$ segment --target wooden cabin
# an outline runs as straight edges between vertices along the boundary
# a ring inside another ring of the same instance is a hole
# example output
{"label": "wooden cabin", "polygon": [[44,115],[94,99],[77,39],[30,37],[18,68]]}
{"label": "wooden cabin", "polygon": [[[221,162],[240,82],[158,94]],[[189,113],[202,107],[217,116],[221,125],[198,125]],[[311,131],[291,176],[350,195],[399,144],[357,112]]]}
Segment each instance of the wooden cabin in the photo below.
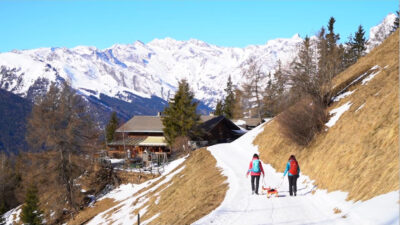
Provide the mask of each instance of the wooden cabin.
{"label": "wooden cabin", "polygon": [[[138,157],[143,158],[143,156],[147,157],[149,155],[144,153],[166,154],[169,156],[171,151],[166,142],[163,132],[163,125],[160,116],[135,116],[117,129],[116,132],[117,139],[107,144],[108,148],[108,155],[113,158],[123,158],[125,157],[134,159]],[[213,116],[200,116],[201,123],[200,126],[204,134],[198,137],[194,140],[204,144],[195,146],[203,146],[218,143],[229,142],[241,136],[243,133],[240,128],[231,121],[223,116]]]}
{"label": "wooden cabin", "polygon": [[107,144],[109,148],[108,155],[112,157],[120,158],[125,157],[129,158],[142,157],[144,152],[153,153],[166,153],[169,155],[171,152],[166,143],[165,138],[163,134],[163,128],[161,117],[157,116],[135,116],[116,130],[116,136],[118,136],[118,140],[115,140]]}

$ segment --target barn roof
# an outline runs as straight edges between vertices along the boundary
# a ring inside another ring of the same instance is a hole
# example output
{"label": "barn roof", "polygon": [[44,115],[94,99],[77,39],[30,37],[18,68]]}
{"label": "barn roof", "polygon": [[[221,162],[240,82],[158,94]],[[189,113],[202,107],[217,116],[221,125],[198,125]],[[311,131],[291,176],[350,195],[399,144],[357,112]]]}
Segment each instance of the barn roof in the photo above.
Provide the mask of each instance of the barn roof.
{"label": "barn roof", "polygon": [[222,122],[226,124],[227,127],[231,130],[239,130],[241,129],[230,120],[223,116],[218,116],[206,121],[200,125],[200,128],[207,132],[211,131],[215,126]]}

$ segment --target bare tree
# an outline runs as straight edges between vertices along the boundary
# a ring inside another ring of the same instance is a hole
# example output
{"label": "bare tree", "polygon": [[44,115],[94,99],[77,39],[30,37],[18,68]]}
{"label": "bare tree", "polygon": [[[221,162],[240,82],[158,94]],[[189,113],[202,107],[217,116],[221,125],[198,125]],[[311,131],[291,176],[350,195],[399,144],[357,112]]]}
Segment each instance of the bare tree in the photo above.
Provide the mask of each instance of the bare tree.
{"label": "bare tree", "polygon": [[75,173],[82,165],[74,160],[90,156],[89,152],[96,146],[97,139],[99,132],[92,120],[92,118],[88,113],[86,102],[79,96],[75,92],[68,84],[64,83],[60,89],[54,84],[51,85],[48,93],[39,99],[34,106],[30,117],[28,121],[27,141],[33,149],[58,152],[58,156],[52,159],[56,162],[56,171],[58,174],[60,184],[65,188],[65,196],[73,214],[79,208],[74,197],[75,188],[74,184],[74,180],[79,173]]}
{"label": "bare tree", "polygon": [[243,93],[240,89],[236,88],[234,91],[235,101],[234,100],[233,113],[233,118],[238,119],[243,117],[244,108],[243,97]]}
{"label": "bare tree", "polygon": [[263,92],[262,87],[262,82],[267,75],[262,71],[261,64],[257,61],[255,57],[250,57],[246,62],[242,68],[242,75],[246,78],[247,82],[243,84],[244,96],[249,100],[250,106],[249,104],[249,109],[255,108],[257,116],[261,119],[262,113],[262,97],[263,99],[262,92]]}

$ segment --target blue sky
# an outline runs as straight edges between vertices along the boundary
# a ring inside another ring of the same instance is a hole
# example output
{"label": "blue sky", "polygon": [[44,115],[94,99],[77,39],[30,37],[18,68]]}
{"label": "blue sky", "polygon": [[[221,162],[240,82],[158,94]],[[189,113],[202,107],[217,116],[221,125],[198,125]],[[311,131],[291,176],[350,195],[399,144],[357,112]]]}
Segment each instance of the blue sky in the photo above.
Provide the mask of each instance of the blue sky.
{"label": "blue sky", "polygon": [[185,0],[177,1],[154,1],[150,0],[136,1],[93,1],[73,1],[49,0],[13,1],[0,1],[0,52],[9,51],[15,49],[29,49],[43,47],[74,47],[80,45],[95,46],[99,48],[106,48],[116,43],[133,43],[136,39],[146,43],[156,38],[170,37],[179,40],[197,39],[221,46],[229,46],[242,47],[252,44],[263,44],[268,40],[282,37],[286,38],[298,33],[303,37],[307,35],[314,35],[321,27],[326,25],[330,16],[336,17],[335,30],[341,34],[341,41],[346,41],[350,33],[354,33],[361,23],[369,33],[369,28],[379,23],[389,12],[395,12],[399,4],[398,0],[366,0],[304,1],[300,0],[260,1],[217,1],[213,0],[189,1]]}

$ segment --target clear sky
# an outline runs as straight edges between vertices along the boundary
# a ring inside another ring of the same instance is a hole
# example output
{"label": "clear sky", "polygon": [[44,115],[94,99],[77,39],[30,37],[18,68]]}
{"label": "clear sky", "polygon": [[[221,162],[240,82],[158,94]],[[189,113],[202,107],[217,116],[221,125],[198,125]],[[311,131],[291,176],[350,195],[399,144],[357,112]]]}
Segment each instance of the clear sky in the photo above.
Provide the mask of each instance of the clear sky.
{"label": "clear sky", "polygon": [[350,33],[354,33],[361,23],[369,34],[369,28],[379,23],[388,13],[397,11],[399,4],[398,0],[322,0],[304,1],[300,0],[230,1],[201,0],[197,1],[180,0],[172,1],[163,0],[159,1],[146,0],[138,1],[120,1],[116,0],[104,1],[47,0],[13,1],[0,1],[0,52],[9,51],[15,49],[29,49],[43,47],[74,47],[80,45],[95,46],[99,48],[106,48],[116,43],[132,43],[138,39],[145,43],[157,38],[170,37],[179,40],[197,39],[221,46],[229,46],[242,47],[252,44],[263,44],[268,40],[281,37],[286,38],[298,33],[303,37],[307,35],[314,35],[321,27],[326,25],[330,16],[336,17],[335,30],[341,34],[341,41],[346,41]]}

